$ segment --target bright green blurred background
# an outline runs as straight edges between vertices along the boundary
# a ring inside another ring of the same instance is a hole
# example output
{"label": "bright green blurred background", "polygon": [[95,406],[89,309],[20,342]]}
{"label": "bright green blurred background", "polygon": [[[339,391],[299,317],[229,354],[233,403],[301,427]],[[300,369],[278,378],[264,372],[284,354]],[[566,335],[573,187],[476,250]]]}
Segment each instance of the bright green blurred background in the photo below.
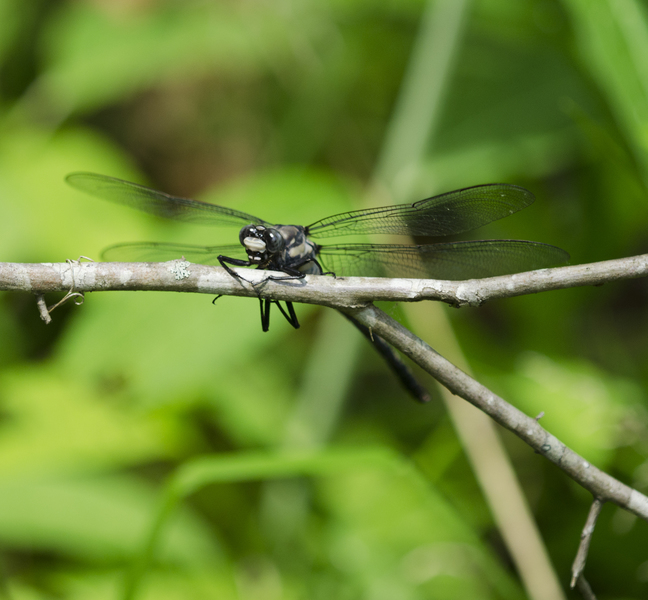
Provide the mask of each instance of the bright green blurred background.
{"label": "bright green blurred background", "polygon": [[[275,313],[270,333],[261,334],[256,300],[172,294],[90,293],[83,305],[58,308],[46,328],[30,295],[0,294],[0,598],[26,600],[58,598],[235,599],[523,599],[521,585],[440,401],[421,407],[410,401],[358,333],[334,312],[298,305],[302,329],[295,331]],[[170,224],[84,196],[63,184],[65,174],[82,169],[147,183],[157,189],[233,206],[275,222],[308,223],[364,203],[425,6],[421,0],[243,0],[0,0],[0,261],[53,262],[85,255],[98,259],[102,248],[115,242],[147,240],[234,244],[238,232]],[[403,202],[478,183],[502,181],[523,185],[537,194],[536,205],[475,235],[543,241],[568,249],[575,264],[648,252],[648,14],[641,0],[474,0],[469,7],[419,176]],[[645,492],[648,486],[646,388],[648,381],[648,285],[640,280],[493,302],[482,308],[448,312],[477,377],[531,416],[544,411],[543,425],[594,464]],[[503,435],[559,577],[565,588],[589,501],[589,495],[507,433]],[[597,528],[586,573],[600,599],[648,597],[648,527],[608,505]],[[177,498],[185,498],[160,526],[161,544],[142,583],[141,550],[156,517]],[[295,463],[282,448],[331,447]]]}

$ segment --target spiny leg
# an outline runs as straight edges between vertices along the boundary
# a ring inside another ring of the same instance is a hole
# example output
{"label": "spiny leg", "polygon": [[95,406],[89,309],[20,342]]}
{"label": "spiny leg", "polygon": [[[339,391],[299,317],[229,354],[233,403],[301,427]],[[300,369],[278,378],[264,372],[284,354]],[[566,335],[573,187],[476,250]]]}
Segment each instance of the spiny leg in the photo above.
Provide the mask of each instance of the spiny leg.
{"label": "spiny leg", "polygon": [[217,258],[221,266],[235,279],[240,281],[244,281],[253,285],[255,285],[251,282],[241,276],[232,269],[228,264],[235,266],[251,266],[252,264],[249,260],[245,260],[228,257],[221,255],[220,254]]}

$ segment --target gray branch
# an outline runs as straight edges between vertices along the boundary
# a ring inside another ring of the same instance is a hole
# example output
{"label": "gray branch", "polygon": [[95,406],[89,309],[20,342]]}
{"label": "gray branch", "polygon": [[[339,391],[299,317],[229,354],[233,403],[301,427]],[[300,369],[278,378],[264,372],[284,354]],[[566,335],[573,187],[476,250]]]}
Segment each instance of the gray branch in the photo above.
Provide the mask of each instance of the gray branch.
{"label": "gray branch", "polygon": [[413,301],[432,300],[445,302],[454,306],[478,306],[489,300],[580,286],[597,285],[622,279],[636,278],[648,275],[648,254],[633,257],[587,264],[540,270],[484,279],[453,281],[426,279],[399,279],[356,277],[306,276],[303,280],[273,281],[267,278],[286,274],[259,270],[235,269],[245,281],[235,280],[221,268],[175,261],[164,263],[102,263],[70,261],[66,263],[0,263],[0,290],[23,291],[39,294],[73,290],[73,292],[147,290],[202,293],[214,295],[259,296],[288,301],[317,304],[338,308],[359,306],[376,301]]}
{"label": "gray branch", "polygon": [[594,466],[540,426],[537,420],[528,416],[495,394],[437,353],[427,344],[383,312],[373,306],[343,310],[402,352],[436,379],[452,393],[463,398],[487,414],[497,422],[517,435],[537,452],[547,458],[602,502],[610,501],[648,521],[648,497],[622,483]]}
{"label": "gray branch", "polygon": [[570,287],[601,284],[606,282],[648,275],[648,254],[624,259],[522,273],[503,277],[455,282],[451,281],[374,278],[337,278],[321,276],[309,276],[302,280],[280,282],[267,279],[273,274],[267,271],[239,269],[243,282],[233,278],[221,268],[174,261],[163,263],[82,263],[78,262],[30,264],[0,263],[0,290],[32,292],[38,296],[50,292],[67,292],[70,297],[87,292],[117,290],[150,290],[267,297],[279,300],[320,304],[340,309],[350,315],[422,367],[453,393],[465,399],[521,438],[537,452],[550,460],[602,502],[610,501],[648,521],[648,498],[596,468],[541,427],[536,419],[527,416],[447,361],[424,342],[371,304],[375,300],[409,301],[440,300],[457,306],[481,304],[487,300]]}

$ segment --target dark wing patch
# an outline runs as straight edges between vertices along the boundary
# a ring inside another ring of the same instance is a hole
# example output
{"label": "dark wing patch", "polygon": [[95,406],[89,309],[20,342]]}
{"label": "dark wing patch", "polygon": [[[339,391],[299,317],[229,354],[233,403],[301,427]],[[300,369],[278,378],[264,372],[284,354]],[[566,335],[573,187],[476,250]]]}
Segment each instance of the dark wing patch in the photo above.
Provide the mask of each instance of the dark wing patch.
{"label": "dark wing patch", "polygon": [[507,184],[487,184],[449,192],[413,203],[353,211],[328,217],[314,223],[307,228],[308,234],[318,238],[352,234],[384,234],[436,236],[445,236],[472,230],[514,213],[530,205],[534,200],[533,194],[524,188]]}
{"label": "dark wing patch", "polygon": [[359,244],[323,246],[317,256],[325,271],[331,271],[340,276],[362,276],[427,278],[457,280],[489,277],[539,269],[563,264],[569,260],[569,254],[558,247],[536,242],[515,240],[483,240],[438,244],[409,246],[398,245]]}

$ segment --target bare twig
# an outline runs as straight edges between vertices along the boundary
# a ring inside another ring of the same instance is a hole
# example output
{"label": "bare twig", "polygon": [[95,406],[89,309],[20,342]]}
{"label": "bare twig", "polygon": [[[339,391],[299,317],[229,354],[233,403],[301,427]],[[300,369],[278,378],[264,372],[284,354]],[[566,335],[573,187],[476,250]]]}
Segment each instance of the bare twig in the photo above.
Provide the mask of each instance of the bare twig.
{"label": "bare twig", "polygon": [[595,497],[592,504],[585,524],[581,534],[581,541],[572,568],[572,577],[570,587],[574,588],[580,578],[582,578],[582,573],[584,569],[592,536],[594,531],[597,519],[602,509],[603,503],[599,498]]}
{"label": "bare twig", "polygon": [[47,324],[51,323],[52,319],[49,313],[44,296],[41,294],[37,294],[36,297],[37,305],[41,319]]}

